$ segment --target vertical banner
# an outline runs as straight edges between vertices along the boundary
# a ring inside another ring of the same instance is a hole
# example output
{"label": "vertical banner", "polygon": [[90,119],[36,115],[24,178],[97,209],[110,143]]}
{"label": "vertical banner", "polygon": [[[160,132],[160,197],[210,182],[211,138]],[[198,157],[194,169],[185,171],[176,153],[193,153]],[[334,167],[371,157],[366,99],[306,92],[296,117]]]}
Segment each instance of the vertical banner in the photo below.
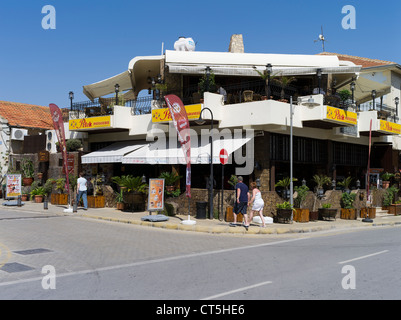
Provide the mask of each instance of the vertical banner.
{"label": "vertical banner", "polygon": [[68,161],[65,136],[63,119],[61,111],[58,106],[54,104],[50,104],[49,106],[52,119],[53,119],[53,123],[54,129],[56,132],[57,138],[59,142],[62,153],[63,161],[63,167],[66,177],[66,190],[68,191],[68,195],[70,190],[69,186],[68,167]]}
{"label": "vertical banner", "polygon": [[186,195],[189,199],[191,196],[191,157],[190,138],[189,123],[188,118],[185,107],[180,98],[174,95],[168,95],[164,97],[170,111],[173,122],[176,129],[181,146],[185,156],[187,166],[186,169]]}
{"label": "vertical banner", "polygon": [[372,118],[370,121],[369,142],[369,146],[368,157],[367,174],[366,182],[367,194],[367,200],[369,207],[371,204],[371,199],[369,191],[370,177],[370,165],[371,147],[371,142],[372,124]]}

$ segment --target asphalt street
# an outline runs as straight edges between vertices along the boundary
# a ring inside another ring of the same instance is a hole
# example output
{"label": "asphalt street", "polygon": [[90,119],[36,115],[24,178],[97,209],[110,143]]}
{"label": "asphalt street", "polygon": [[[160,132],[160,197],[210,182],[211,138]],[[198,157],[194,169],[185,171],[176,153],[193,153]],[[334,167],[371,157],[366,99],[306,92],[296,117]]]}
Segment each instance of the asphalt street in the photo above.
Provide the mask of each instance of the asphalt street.
{"label": "asphalt street", "polygon": [[97,220],[75,216],[39,215],[27,212],[11,212],[3,210],[0,215],[0,299],[134,299],[157,300],[210,300],[321,299],[345,300],[352,299],[401,299],[401,278],[399,270],[401,264],[400,245],[401,237],[399,227],[380,227],[345,231],[336,230],[303,234],[270,235],[266,237],[255,235],[238,235],[198,233],[169,230]]}

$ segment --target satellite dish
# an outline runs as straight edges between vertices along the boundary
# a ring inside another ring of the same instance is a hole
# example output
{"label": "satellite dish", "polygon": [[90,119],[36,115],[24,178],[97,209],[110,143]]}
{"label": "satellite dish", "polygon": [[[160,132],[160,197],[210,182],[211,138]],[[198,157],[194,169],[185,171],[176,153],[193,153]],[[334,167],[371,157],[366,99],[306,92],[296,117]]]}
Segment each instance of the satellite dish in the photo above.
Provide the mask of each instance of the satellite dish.
{"label": "satellite dish", "polygon": [[323,27],[321,25],[321,34],[319,34],[319,38],[316,40],[314,40],[315,43],[320,41],[322,42],[322,46],[323,52],[325,52],[325,48],[324,45],[327,40],[325,39],[323,31]]}

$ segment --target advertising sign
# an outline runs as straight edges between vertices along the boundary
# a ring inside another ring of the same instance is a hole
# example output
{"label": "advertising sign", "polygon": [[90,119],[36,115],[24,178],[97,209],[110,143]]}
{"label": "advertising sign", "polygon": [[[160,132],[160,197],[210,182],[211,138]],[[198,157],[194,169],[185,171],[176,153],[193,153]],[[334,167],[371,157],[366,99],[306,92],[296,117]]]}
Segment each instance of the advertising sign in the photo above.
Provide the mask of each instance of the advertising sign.
{"label": "advertising sign", "polygon": [[326,119],[332,121],[340,123],[345,123],[355,125],[357,124],[357,113],[329,106],[327,106]]}
{"label": "advertising sign", "polygon": [[385,133],[394,134],[400,134],[401,132],[401,125],[399,124],[383,120],[380,120],[380,129],[377,131],[381,131]]}
{"label": "advertising sign", "polygon": [[148,211],[160,211],[164,209],[164,184],[165,180],[163,179],[149,179],[149,185],[148,206]]}
{"label": "advertising sign", "polygon": [[100,117],[95,117],[79,119],[75,119],[69,120],[69,130],[75,130],[88,129],[101,128],[110,127],[111,125],[111,117],[109,116],[98,116]]}
{"label": "advertising sign", "polygon": [[6,177],[6,198],[17,197],[21,195],[22,195],[21,180],[22,182],[21,174],[7,174]]}
{"label": "advertising sign", "polygon": [[[152,122],[166,122],[173,121],[169,108],[161,108],[159,109],[153,109],[152,112]],[[185,108],[187,115],[188,120],[198,120],[200,116],[201,108],[201,104],[197,104],[195,105],[191,105],[185,106]]]}

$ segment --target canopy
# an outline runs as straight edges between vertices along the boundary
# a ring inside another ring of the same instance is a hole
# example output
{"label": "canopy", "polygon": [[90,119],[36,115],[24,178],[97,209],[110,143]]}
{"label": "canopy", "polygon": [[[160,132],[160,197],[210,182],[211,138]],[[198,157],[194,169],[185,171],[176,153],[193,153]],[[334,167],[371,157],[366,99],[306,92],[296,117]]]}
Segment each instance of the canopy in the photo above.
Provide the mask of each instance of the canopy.
{"label": "canopy", "polygon": [[[168,147],[160,145],[156,142],[154,142],[123,157],[122,163],[141,164],[186,164],[185,157],[181,147],[180,146],[172,147]],[[245,144],[250,141],[251,138],[228,138],[220,140],[213,140],[213,164],[220,164],[219,155],[221,148],[225,148],[229,156],[228,164],[231,164],[232,159],[231,154],[240,148]],[[210,164],[210,143],[208,142],[201,141],[198,147],[191,146],[191,164]]]}
{"label": "canopy", "polygon": [[127,141],[125,142],[117,142],[110,145],[106,147],[90,153],[82,156],[81,159],[83,164],[100,163],[121,163],[124,156],[131,152],[141,148],[147,145],[143,142],[135,141]]}

